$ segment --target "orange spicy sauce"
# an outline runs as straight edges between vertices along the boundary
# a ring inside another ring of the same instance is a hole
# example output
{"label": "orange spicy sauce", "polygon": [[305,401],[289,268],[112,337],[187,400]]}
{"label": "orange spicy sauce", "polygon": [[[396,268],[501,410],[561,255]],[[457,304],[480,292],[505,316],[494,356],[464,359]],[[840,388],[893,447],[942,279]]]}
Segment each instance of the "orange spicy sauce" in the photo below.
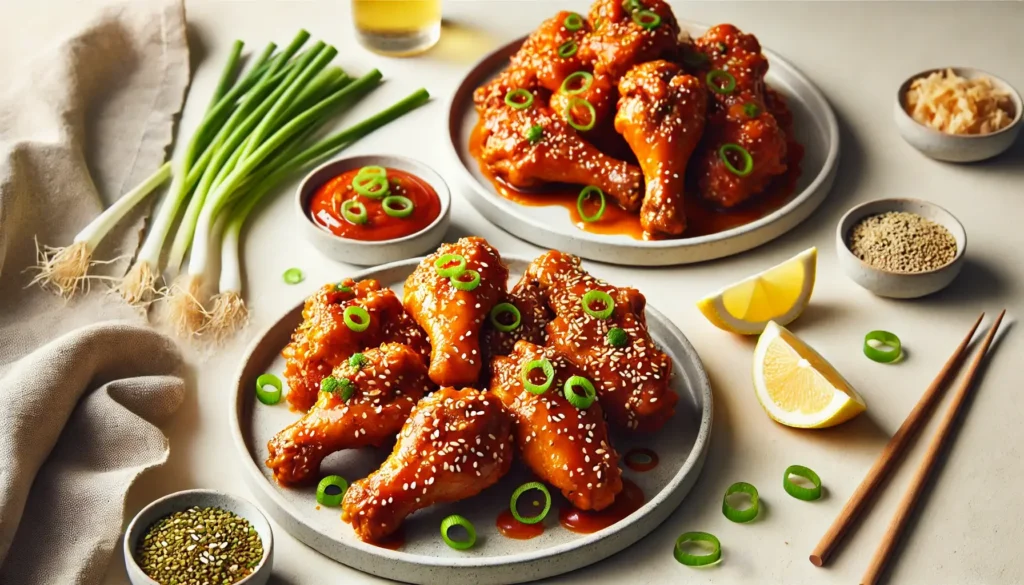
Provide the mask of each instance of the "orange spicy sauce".
{"label": "orange spicy sauce", "polygon": [[[359,195],[352,186],[352,182],[360,169],[353,169],[330,180],[318,189],[310,199],[309,214],[314,223],[326,230],[341,237],[365,241],[380,241],[396,239],[417,233],[429,226],[440,215],[441,205],[439,196],[429,184],[414,175],[399,170],[386,168],[391,195],[405,196],[413,202],[414,208],[412,215],[402,218],[390,216],[385,213],[382,201]],[[342,216],[343,201],[355,199],[365,206],[367,213],[367,222],[362,224],[351,223]]]}
{"label": "orange spicy sauce", "polygon": [[625,466],[634,471],[641,472],[646,472],[654,469],[659,464],[659,458],[656,452],[650,449],[644,448],[635,448],[630,450],[624,455],[623,460]]}
{"label": "orange spicy sauce", "polygon": [[[717,233],[748,224],[769,215],[789,202],[794,194],[797,181],[800,177],[804,148],[792,138],[788,143],[787,171],[776,178],[766,190],[738,206],[728,209],[719,208],[695,196],[684,199],[687,227],[681,239]],[[609,235],[626,235],[638,240],[652,239],[642,229],[638,213],[626,211],[616,206],[609,198],[604,213],[599,221],[587,223],[582,220],[576,206],[581,187],[576,185],[552,184],[541,189],[528,191],[515,188],[493,175],[481,164],[481,171],[489,178],[495,189],[502,197],[519,204],[532,207],[559,206],[569,210],[571,220],[577,228],[591,233]],[[472,156],[480,162],[486,132],[481,118],[471,134],[469,149]],[[592,208],[588,205],[584,210],[588,215],[596,212],[596,205]]]}
{"label": "orange spicy sauce", "polygon": [[510,509],[505,509],[497,518],[496,525],[500,533],[506,537],[519,540],[526,540],[534,538],[544,533],[544,525],[542,521],[534,524],[526,524],[516,520],[512,514]]}
{"label": "orange spicy sauce", "polygon": [[587,534],[599,531],[612,525],[627,517],[640,508],[645,503],[645,497],[640,487],[628,479],[623,478],[623,488],[611,505],[603,510],[599,511],[583,511],[570,506],[560,510],[559,515],[560,524],[571,532]]}

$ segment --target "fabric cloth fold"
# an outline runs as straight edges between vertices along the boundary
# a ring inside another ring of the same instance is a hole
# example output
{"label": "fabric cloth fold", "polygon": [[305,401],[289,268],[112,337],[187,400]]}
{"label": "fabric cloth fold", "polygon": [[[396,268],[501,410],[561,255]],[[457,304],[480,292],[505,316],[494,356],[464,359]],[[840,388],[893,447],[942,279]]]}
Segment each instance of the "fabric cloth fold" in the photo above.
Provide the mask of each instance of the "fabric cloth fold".
{"label": "fabric cloth fold", "polygon": [[[23,65],[0,85],[0,404],[0,585],[99,584],[121,532],[126,494],[140,473],[167,460],[168,440],[157,426],[177,409],[184,397],[181,356],[170,340],[147,327],[140,313],[104,293],[96,283],[91,293],[65,301],[36,286],[28,287],[37,245],[64,246],[105,207],[164,163],[189,81],[189,60],[182,0],[129,1],[108,7],[78,32]],[[147,209],[126,217],[94,255],[98,260],[126,257],[95,269],[99,273],[122,275],[137,245]]]}

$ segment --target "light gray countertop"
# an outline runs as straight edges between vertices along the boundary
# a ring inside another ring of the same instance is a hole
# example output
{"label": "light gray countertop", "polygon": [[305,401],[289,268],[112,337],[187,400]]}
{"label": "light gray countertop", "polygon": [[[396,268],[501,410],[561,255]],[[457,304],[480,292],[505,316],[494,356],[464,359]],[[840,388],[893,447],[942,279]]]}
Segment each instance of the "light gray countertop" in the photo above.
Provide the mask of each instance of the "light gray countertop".
{"label": "light gray countertop", "polygon": [[[672,2],[679,18],[708,23],[731,22],[758,35],[763,44],[789,59],[820,87],[838,114],[842,136],[841,169],[832,194],[808,222],[773,243],[734,258],[688,267],[645,269],[599,266],[599,272],[613,282],[634,284],[687,334],[704,361],[716,395],[714,428],[708,462],[693,492],[663,526],[628,550],[577,573],[548,580],[553,583],[738,583],[767,584],[854,583],[859,579],[924,449],[921,440],[875,507],[827,570],[810,565],[808,554],[977,314],[1007,308],[1011,316],[1024,315],[1024,141],[996,161],[960,167],[926,159],[901,140],[891,120],[893,93],[906,76],[931,67],[962,64],[989,70],[1024,90],[1024,3]],[[355,145],[348,154],[382,152],[413,156],[433,166],[452,182],[454,205],[450,235],[481,234],[506,253],[533,254],[538,250],[490,225],[466,204],[445,139],[445,102],[468,67],[481,53],[520,35],[561,7],[584,10],[586,2],[494,1],[448,1],[444,13],[459,28],[447,31],[439,48],[420,58],[396,61],[371,54],[355,43],[346,1],[253,1],[188,2],[194,54],[202,57],[195,75],[194,96],[208,95],[231,42],[238,37],[257,49],[270,40],[285,42],[301,27],[339,47],[338,63],[356,73],[377,66],[389,81],[347,117],[353,121],[423,85],[437,98],[431,104]],[[1024,355],[1024,335],[1012,330],[991,362],[954,445],[934,481],[894,565],[890,582],[917,584],[998,584],[1019,582],[1024,574],[1024,513],[1015,492],[1024,482],[1022,407],[1019,356]],[[327,261],[289,229],[293,219],[290,187],[256,221],[244,246],[252,327],[225,350],[191,359],[189,395],[182,410],[165,427],[172,447],[168,464],[143,476],[130,493],[127,516],[167,492],[194,487],[219,488],[247,495],[235,469],[237,454],[226,423],[233,374],[248,340],[321,283],[350,273],[352,268]],[[716,329],[699,314],[693,302],[709,292],[813,246],[819,247],[818,281],[811,306],[792,328],[834,363],[868,401],[868,413],[849,423],[826,431],[797,431],[774,424],[759,407],[749,378],[753,339],[736,338]],[[967,266],[951,288],[928,299],[901,302],[878,299],[846,279],[835,260],[834,231],[841,213],[861,201],[890,196],[920,196],[948,208],[964,223],[969,239]],[[72,29],[95,2],[7,2],[0,10],[0,22],[8,23],[0,42],[0,68],[50,36]],[[384,582],[325,559],[278,529],[274,584]],[[715,533],[724,545],[724,562],[710,569],[694,570],[675,563],[670,552],[676,535],[693,529]],[[752,525],[732,524],[720,512],[722,494],[730,483],[743,480],[761,487],[765,511]],[[827,498],[812,504],[792,499],[780,490],[781,471],[793,463],[817,470],[827,488]],[[909,357],[898,365],[876,365],[861,354],[863,334],[879,327],[900,334]],[[301,266],[308,278],[299,286],[286,286],[278,275],[290,266]],[[127,584],[120,553],[111,561],[106,584]],[[194,128],[205,100],[194,100],[186,107],[183,128]]]}

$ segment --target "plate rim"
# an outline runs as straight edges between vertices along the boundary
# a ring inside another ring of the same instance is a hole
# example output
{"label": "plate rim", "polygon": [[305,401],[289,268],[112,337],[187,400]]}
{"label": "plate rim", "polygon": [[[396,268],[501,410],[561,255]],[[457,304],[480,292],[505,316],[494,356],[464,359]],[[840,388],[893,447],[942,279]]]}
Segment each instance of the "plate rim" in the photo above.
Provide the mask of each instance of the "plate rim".
{"label": "plate rim", "polygon": [[[696,392],[703,404],[694,444],[677,472],[663,488],[633,514],[640,514],[629,521],[621,521],[600,531],[549,548],[495,557],[429,557],[391,550],[357,540],[342,543],[355,552],[386,560],[392,564],[434,568],[492,570],[532,564],[596,546],[633,527],[639,522],[656,514],[667,500],[678,500],[659,519],[634,538],[615,548],[612,554],[627,548],[654,530],[679,506],[701,473],[709,446],[713,416],[713,396],[709,378],[697,351],[676,324],[654,307],[647,304],[648,318],[657,320],[682,348],[696,375]],[[297,306],[291,307],[266,327],[248,344],[232,379],[234,399],[228,415],[232,438],[244,470],[243,477],[257,499],[269,508],[277,507],[268,511],[275,520],[278,511],[316,535],[329,536],[306,524],[290,503],[281,497],[259,467],[249,449],[242,431],[241,414],[247,392],[242,386],[247,365],[265,338],[296,310],[300,310],[306,301],[304,297]],[[407,266],[413,269],[425,257],[419,257],[389,263],[362,270],[350,276],[356,280],[371,278],[375,274]],[[277,521],[285,530],[299,541],[337,562],[362,570],[332,556],[307,540],[307,535],[289,529],[289,522]],[[508,255],[501,258],[507,265],[515,262],[530,263],[532,259],[519,255]],[[557,575],[573,568],[567,568],[534,578]],[[387,578],[396,578],[385,571],[372,573]],[[602,559],[595,559],[578,565],[582,567]]]}
{"label": "plate rim", "polygon": [[[469,200],[475,209],[490,220],[490,214],[480,207],[486,206],[488,210],[543,230],[553,237],[577,239],[591,245],[622,250],[636,250],[657,252],[694,250],[703,247],[718,245],[759,232],[799,211],[805,206],[810,206],[805,216],[776,234],[756,244],[743,246],[733,252],[714,254],[695,260],[675,260],[651,265],[672,265],[696,261],[704,261],[741,253],[776,238],[804,221],[815,210],[831,189],[838,167],[841,138],[837,117],[831,105],[814,82],[788,60],[769,48],[762,48],[772,67],[784,70],[807,87],[808,93],[800,95],[816,103],[824,114],[826,137],[829,143],[828,151],[820,170],[811,182],[788,203],[769,214],[752,222],[717,233],[682,239],[616,241],[602,234],[593,234],[581,230],[573,234],[552,231],[537,225],[537,221],[518,212],[515,208],[507,209],[491,199],[501,198],[490,185],[483,185],[463,161],[460,151],[461,137],[455,135],[456,127],[462,127],[455,113],[456,105],[462,101],[457,98],[466,92],[472,78],[478,77],[481,69],[490,61],[501,55],[515,51],[529,36],[523,35],[490,52],[473,64],[446,102],[449,155],[453,156],[460,176],[473,192]],[[678,21],[686,32],[706,31],[711,25],[683,19]],[[500,223],[495,224],[518,237],[522,237]],[[610,262],[593,257],[595,261]]]}

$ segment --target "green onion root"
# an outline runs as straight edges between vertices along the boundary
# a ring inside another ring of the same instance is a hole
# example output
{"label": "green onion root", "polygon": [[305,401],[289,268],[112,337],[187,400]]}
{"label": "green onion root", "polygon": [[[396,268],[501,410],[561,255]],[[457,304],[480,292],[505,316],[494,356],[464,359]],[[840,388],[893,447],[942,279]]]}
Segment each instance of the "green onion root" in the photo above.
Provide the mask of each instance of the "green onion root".
{"label": "green onion root", "polygon": [[205,310],[199,299],[201,288],[201,281],[197,276],[185,274],[179,277],[172,284],[165,298],[167,307],[167,320],[176,334],[185,338],[198,336],[203,330],[210,317],[210,313]]}

